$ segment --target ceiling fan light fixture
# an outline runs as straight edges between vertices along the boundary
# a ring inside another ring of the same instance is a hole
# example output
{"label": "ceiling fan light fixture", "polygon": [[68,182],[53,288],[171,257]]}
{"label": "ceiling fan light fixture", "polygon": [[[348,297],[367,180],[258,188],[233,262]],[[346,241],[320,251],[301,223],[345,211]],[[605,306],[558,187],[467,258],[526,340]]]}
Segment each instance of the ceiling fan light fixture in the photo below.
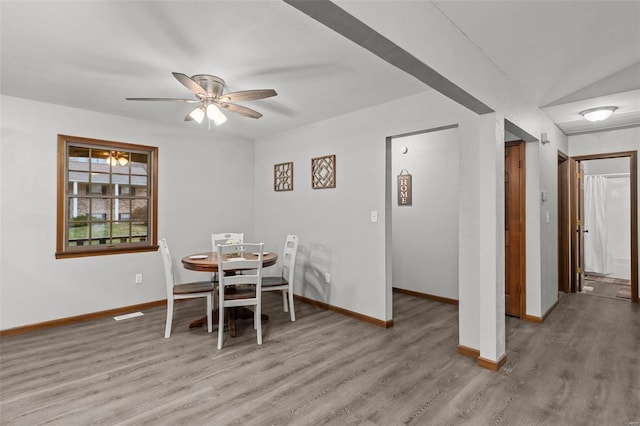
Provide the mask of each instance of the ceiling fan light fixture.
{"label": "ceiling fan light fixture", "polygon": [[587,120],[591,122],[595,122],[602,121],[610,117],[617,108],[618,107],[612,106],[608,106],[606,107],[601,107],[589,109],[580,112],[580,114]]}
{"label": "ceiling fan light fixture", "polygon": [[213,104],[209,104],[206,108],[206,114],[209,119],[213,120],[216,126],[217,126],[224,123],[227,119],[226,117],[220,110],[217,106]]}
{"label": "ceiling fan light fixture", "polygon": [[202,107],[198,107],[191,111],[192,112],[188,115],[199,124],[203,121],[205,114],[204,110]]}

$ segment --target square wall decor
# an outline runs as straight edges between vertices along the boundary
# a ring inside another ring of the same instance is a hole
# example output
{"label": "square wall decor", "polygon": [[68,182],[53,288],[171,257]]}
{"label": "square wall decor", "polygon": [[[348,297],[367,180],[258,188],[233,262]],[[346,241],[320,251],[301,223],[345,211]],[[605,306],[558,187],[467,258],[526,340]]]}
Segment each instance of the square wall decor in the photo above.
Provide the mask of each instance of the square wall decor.
{"label": "square wall decor", "polygon": [[274,191],[293,191],[293,162],[287,162],[285,163],[274,164]]}
{"label": "square wall decor", "polygon": [[328,155],[322,157],[312,158],[311,171],[312,187],[313,189],[336,188],[336,155]]}

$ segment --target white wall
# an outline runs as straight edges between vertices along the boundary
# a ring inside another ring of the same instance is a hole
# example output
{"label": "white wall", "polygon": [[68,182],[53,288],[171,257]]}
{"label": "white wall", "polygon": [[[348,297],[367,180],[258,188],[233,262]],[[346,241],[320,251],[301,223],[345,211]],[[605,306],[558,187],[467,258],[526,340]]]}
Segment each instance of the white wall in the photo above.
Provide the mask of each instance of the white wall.
{"label": "white wall", "polygon": [[412,205],[399,205],[397,201],[397,182],[393,179],[392,186],[391,203],[393,207],[393,236],[392,240],[393,254],[393,287],[410,290],[451,299],[458,300],[458,209],[459,187],[459,133],[457,128],[446,129],[392,139],[392,178],[404,171],[412,175]]}
{"label": "white wall", "polygon": [[[494,110],[498,116],[507,119],[538,140],[543,132],[548,134],[551,143],[543,145],[538,142],[527,143],[526,200],[527,207],[526,228],[526,285],[527,299],[526,310],[528,315],[540,316],[557,302],[557,151],[567,152],[567,138],[538,107],[457,28],[430,2],[356,2],[338,1],[340,6],[400,46]],[[473,232],[478,222],[475,209],[460,208],[461,258],[459,274],[460,288],[460,341],[462,345],[478,349],[480,345],[478,327],[493,327],[492,323],[479,325],[481,309],[476,306],[482,291],[494,291],[494,283],[488,283],[489,289],[479,279],[479,259],[474,249],[493,242],[481,241],[482,237]],[[460,164],[464,175],[479,177],[472,158],[465,159],[463,153]],[[540,192],[544,188],[548,193],[548,201],[543,204],[540,200]],[[482,200],[461,200],[464,205],[477,206]],[[481,306],[485,309],[500,309],[500,300],[490,306]],[[498,249],[493,258],[503,258],[502,250]],[[461,188],[465,196],[472,197],[471,191]],[[438,39],[437,43],[424,42]],[[547,222],[546,211],[550,216]]]}
{"label": "white wall", "polygon": [[[388,310],[387,301],[391,294],[385,283],[385,222],[391,218],[385,218],[386,138],[390,136],[459,123],[467,136],[474,132],[468,129],[475,123],[476,116],[436,92],[430,91],[396,101],[370,108],[256,141],[256,189],[255,198],[256,212],[255,223],[256,235],[263,241],[278,242],[280,251],[287,233],[297,233],[300,238],[295,293],[382,320],[392,319],[392,312]],[[312,190],[310,175],[311,158],[329,154],[337,154],[337,187],[333,189]],[[274,192],[273,187],[273,165],[287,161],[294,161],[294,192]],[[370,213],[373,209],[378,212],[378,223],[370,223]],[[324,283],[325,271],[331,274],[331,284]],[[462,138],[459,145],[464,146],[465,142]]]}
{"label": "white wall", "polygon": [[[56,181],[57,135],[62,134],[155,146],[159,147],[159,179],[158,228],[159,236],[167,238],[174,257],[179,259],[186,254],[210,249],[210,233],[214,231],[241,230],[253,237],[254,149],[252,141],[221,137],[215,133],[188,128],[182,123],[174,127],[136,121],[124,118],[10,97],[1,96],[0,180],[2,184],[0,206],[0,330],[62,318],[132,305],[166,298],[161,260],[157,252],[88,257],[56,260],[54,256],[56,244]],[[203,274],[185,270],[178,266],[176,270],[180,280],[199,280],[205,278]],[[134,284],[134,273],[143,273],[144,284]],[[232,210],[224,206],[230,199],[235,205]]]}

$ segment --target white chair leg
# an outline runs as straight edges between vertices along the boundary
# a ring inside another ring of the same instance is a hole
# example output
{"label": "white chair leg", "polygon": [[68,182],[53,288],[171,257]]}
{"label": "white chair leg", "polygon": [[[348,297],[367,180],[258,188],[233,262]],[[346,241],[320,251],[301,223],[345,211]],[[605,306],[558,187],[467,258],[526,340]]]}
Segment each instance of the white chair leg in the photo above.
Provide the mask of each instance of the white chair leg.
{"label": "white chair leg", "polygon": [[172,325],[173,307],[174,301],[171,297],[171,299],[167,299],[167,309],[166,320],[165,333],[164,337],[169,339],[171,332]]}
{"label": "white chair leg", "polygon": [[207,319],[208,333],[212,333],[212,317],[213,303],[212,298],[213,300],[213,295],[208,293],[207,298]]}
{"label": "white chair leg", "polygon": [[222,347],[223,341],[224,335],[223,337],[224,329],[224,312],[225,310],[223,306],[222,307],[223,303],[221,303],[222,299],[223,298],[219,297],[219,313],[218,334],[218,341],[217,348],[219,351]]}
{"label": "white chair leg", "polygon": [[289,305],[290,317],[292,322],[296,321],[295,315],[294,300],[294,296],[292,291],[288,291]]}
{"label": "white chair leg", "polygon": [[262,334],[261,313],[261,305],[257,303],[255,310],[255,318],[254,323],[256,324],[257,338],[257,344],[260,345],[262,344]]}
{"label": "white chair leg", "polygon": [[287,290],[282,290],[283,308],[284,312],[288,312],[287,292]]}

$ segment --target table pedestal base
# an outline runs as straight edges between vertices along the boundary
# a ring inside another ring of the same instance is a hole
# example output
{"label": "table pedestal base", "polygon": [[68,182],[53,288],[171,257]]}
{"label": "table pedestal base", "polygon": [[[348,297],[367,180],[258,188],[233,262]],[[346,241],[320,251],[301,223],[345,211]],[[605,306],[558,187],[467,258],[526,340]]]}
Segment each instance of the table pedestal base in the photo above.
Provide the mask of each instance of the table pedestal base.
{"label": "table pedestal base", "polygon": [[[228,325],[231,338],[236,336],[235,319],[253,319],[255,313],[246,307],[237,307],[235,308],[226,308],[231,310],[228,315]],[[189,328],[197,328],[201,327],[207,323],[207,319],[206,316],[190,322]],[[218,324],[219,314],[219,310],[215,309],[212,313],[213,319],[212,317],[213,324]],[[268,321],[269,319],[268,315],[261,314],[261,321]]]}

